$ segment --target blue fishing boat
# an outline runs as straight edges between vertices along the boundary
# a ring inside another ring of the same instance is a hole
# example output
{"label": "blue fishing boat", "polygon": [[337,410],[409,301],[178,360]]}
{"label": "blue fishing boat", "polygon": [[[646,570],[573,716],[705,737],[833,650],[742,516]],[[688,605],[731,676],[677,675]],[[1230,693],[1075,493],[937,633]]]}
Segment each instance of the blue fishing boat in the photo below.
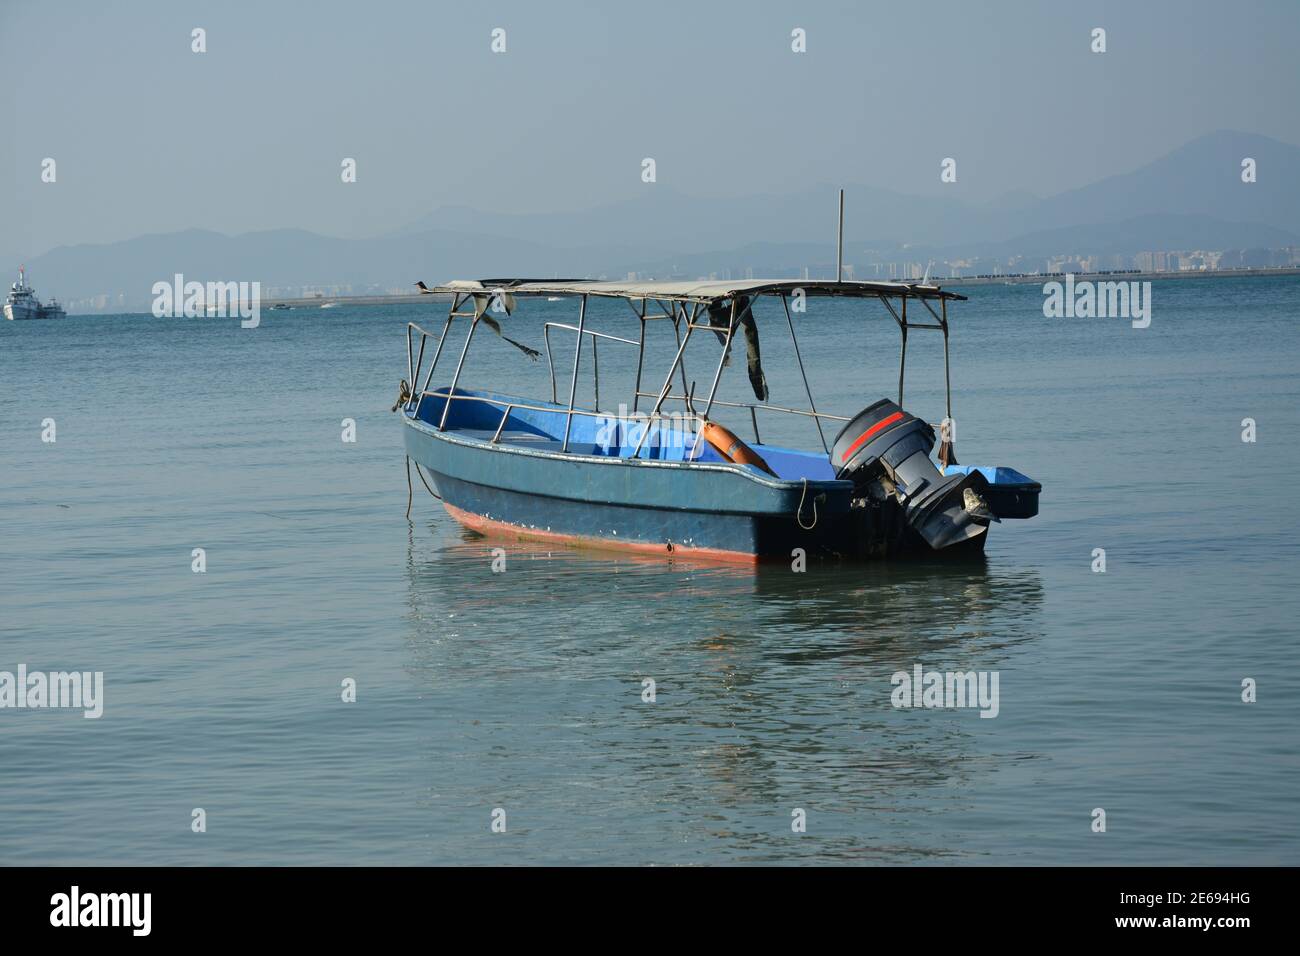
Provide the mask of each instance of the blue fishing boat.
{"label": "blue fishing boat", "polygon": [[[1040,485],[1011,468],[958,466],[951,438],[951,394],[948,371],[948,303],[966,298],[928,283],[772,280],[671,282],[487,279],[418,287],[451,300],[446,320],[436,336],[412,322],[407,327],[407,375],[394,410],[401,410],[407,457],[454,518],[476,532],[656,553],[749,562],[770,558],[789,561],[793,553],[842,559],[924,555],[965,556],[982,554],[990,522],[1036,515]],[[790,304],[811,297],[839,297],[881,304],[902,335],[897,402],[883,397],[850,418],[817,411],[798,345]],[[577,325],[546,321],[542,329],[551,378],[550,400],[460,385],[476,331],[484,327],[535,358],[541,354],[505,335],[502,325],[522,321],[522,300],[577,300]],[[943,335],[948,417],[932,425],[902,407],[907,337],[913,329],[937,330]],[[755,303],[766,296],[781,301],[808,407],[771,404],[759,347]],[[597,343],[611,340],[638,349],[629,413],[601,410]],[[758,433],[758,411],[805,417],[816,428],[820,452],[763,443]],[[693,337],[718,343],[707,396],[687,386],[682,357]],[[735,343],[743,341],[753,402],[722,401],[717,393]],[[647,323],[671,323],[676,348],[665,374],[647,380]],[[597,299],[621,299],[631,306],[628,337],[591,328],[588,305]],[[557,393],[551,329],[577,333],[566,402]],[[433,383],[454,324],[466,327],[458,359],[446,382]],[[585,344],[590,341],[595,407],[582,407],[575,402]],[[743,440],[719,419],[748,414],[754,440]],[[426,346],[436,342],[426,365]]]}

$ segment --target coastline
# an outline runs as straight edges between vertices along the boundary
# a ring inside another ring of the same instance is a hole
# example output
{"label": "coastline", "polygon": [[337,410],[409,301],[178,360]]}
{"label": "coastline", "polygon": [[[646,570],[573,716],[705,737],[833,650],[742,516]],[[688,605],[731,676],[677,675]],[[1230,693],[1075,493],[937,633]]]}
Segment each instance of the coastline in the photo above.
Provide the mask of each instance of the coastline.
{"label": "coastline", "polygon": [[[1095,281],[1172,280],[1247,277],[1272,277],[1300,275],[1300,267],[1168,272],[1119,272],[1075,273],[1075,281]],[[294,298],[264,298],[260,306],[264,311],[278,305],[285,305],[292,309],[320,308],[328,304],[343,306],[369,306],[410,304],[423,302],[428,304],[443,303],[450,300],[449,295],[438,293],[413,293],[392,295],[370,295]],[[943,287],[1012,284],[1039,284],[1063,278],[1064,274],[1014,274],[1003,276],[950,277],[932,277],[932,282]],[[70,315],[137,314],[131,313],[84,312],[67,312]]]}
{"label": "coastline", "polygon": [[[450,302],[451,296],[444,293],[405,293],[398,295],[331,295],[327,297],[295,298],[263,298],[260,309],[266,311],[275,306],[286,306],[295,310],[328,306],[401,306],[420,302],[430,304]],[[1190,280],[1194,278],[1266,278],[1284,276],[1300,276],[1300,267],[1260,269],[1207,269],[1203,272],[1075,272],[1075,282],[1092,281],[1100,282],[1176,280]],[[932,276],[931,284],[943,287],[993,285],[1039,285],[1065,278],[1065,273],[1039,273],[1004,276]],[[140,315],[144,310],[114,312],[105,310],[92,312],[70,311],[65,315]]]}
{"label": "coastline", "polygon": [[[1189,279],[1244,277],[1271,277],[1300,275],[1300,267],[1161,272],[1118,271],[1074,274],[1076,281],[1095,281]],[[407,304],[423,301],[430,303],[450,301],[450,296],[441,293],[371,296],[341,296],[325,298],[286,298],[264,299],[262,305],[264,310],[276,305],[286,305],[292,308],[318,308],[327,303],[352,306]],[[1039,284],[1063,278],[1065,273],[1053,274],[1015,274],[1002,276],[950,277],[930,277],[933,283],[942,286],[1012,284]]]}
{"label": "coastline", "polygon": [[[1076,281],[1096,281],[1186,279],[1244,277],[1272,277],[1300,275],[1300,267],[1264,268],[1211,270],[1190,270],[1174,272],[1138,271],[1117,271],[1086,273],[1073,273]],[[1002,276],[952,277],[938,277],[933,280],[942,286],[1004,284],[1036,284],[1064,278],[1065,273],[1014,274]]]}

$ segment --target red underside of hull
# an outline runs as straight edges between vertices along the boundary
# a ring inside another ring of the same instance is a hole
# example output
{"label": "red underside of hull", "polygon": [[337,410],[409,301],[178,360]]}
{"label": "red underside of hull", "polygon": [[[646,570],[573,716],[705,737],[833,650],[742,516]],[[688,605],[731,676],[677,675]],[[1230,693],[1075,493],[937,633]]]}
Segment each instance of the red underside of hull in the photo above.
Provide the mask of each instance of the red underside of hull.
{"label": "red underside of hull", "polygon": [[467,528],[486,536],[507,536],[554,543],[562,546],[607,549],[646,555],[679,556],[731,564],[757,564],[761,557],[748,553],[665,543],[639,542],[610,537],[570,534],[525,527],[467,512],[444,501],[444,507],[450,515]]}

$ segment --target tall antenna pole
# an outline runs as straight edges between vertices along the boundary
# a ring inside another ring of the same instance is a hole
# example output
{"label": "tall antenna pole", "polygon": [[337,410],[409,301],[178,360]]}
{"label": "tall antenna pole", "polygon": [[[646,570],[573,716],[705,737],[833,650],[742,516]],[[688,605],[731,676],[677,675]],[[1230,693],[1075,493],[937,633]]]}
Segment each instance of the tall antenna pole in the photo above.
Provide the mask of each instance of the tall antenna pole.
{"label": "tall antenna pole", "polygon": [[841,187],[839,191],[838,243],[837,241],[837,269],[836,282],[842,281],[843,259],[844,210],[844,191]]}

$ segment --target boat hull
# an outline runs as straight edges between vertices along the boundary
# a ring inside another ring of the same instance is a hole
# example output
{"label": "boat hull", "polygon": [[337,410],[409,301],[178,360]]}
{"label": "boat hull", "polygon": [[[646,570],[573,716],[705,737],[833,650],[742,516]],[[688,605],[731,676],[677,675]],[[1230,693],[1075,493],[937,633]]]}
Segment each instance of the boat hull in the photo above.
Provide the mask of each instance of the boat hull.
{"label": "boat hull", "polygon": [[[450,515],[476,533],[574,545],[747,563],[769,560],[791,561],[801,549],[809,558],[866,558],[929,550],[898,515],[850,506],[852,484],[844,481],[793,481],[773,479],[736,465],[560,455],[484,442],[434,428],[430,423],[405,418],[406,454],[425,470]],[[983,534],[961,551],[969,555],[983,550]]]}
{"label": "boat hull", "polygon": [[33,320],[44,318],[40,307],[29,303],[6,303],[4,307],[5,318],[12,321]]}
{"label": "boat hull", "polygon": [[796,536],[794,523],[755,515],[676,511],[530,495],[466,482],[435,474],[434,481],[449,514],[465,526],[483,535],[517,537],[571,546],[595,547],[746,563],[766,557],[789,556],[793,547],[824,546],[810,535]]}

